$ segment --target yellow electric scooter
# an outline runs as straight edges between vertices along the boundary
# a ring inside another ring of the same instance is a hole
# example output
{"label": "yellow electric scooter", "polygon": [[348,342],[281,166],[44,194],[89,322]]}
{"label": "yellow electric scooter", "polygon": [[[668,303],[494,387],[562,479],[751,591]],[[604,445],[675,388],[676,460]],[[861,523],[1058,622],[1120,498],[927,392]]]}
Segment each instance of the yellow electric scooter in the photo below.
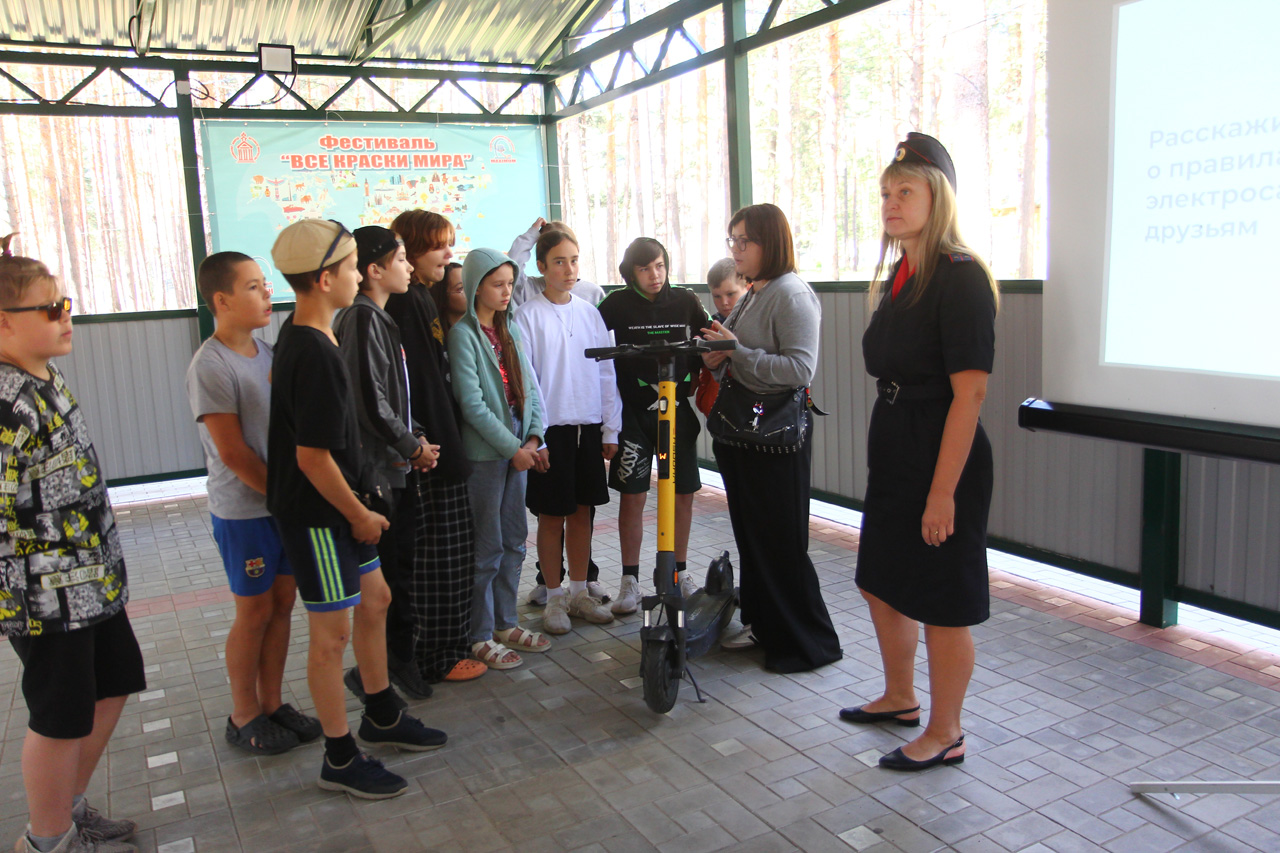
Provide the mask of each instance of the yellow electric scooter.
{"label": "yellow electric scooter", "polygon": [[677,463],[675,443],[676,387],[675,363],[678,356],[699,356],[706,352],[736,349],[736,340],[709,342],[694,338],[685,341],[642,344],[624,344],[612,347],[587,349],[584,356],[598,360],[640,358],[656,361],[659,369],[658,424],[657,458],[658,462],[658,546],[654,578],[655,594],[642,598],[643,625],[640,633],[642,646],[641,673],[645,703],[655,712],[666,713],[674,706],[682,676],[687,674],[701,702],[705,701],[686,662],[716,645],[734,613],[737,591],[728,551],[712,561],[704,585],[685,600],[680,589],[675,557],[675,474]]}

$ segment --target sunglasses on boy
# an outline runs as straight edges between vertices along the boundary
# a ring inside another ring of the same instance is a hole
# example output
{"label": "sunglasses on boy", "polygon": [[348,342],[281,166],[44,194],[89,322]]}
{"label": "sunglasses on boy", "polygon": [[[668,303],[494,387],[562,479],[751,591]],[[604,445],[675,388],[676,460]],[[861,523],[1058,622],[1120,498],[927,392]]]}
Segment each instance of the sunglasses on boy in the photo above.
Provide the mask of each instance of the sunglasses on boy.
{"label": "sunglasses on boy", "polygon": [[324,270],[329,263],[332,256],[338,246],[346,236],[352,236],[342,223],[331,219],[330,222],[338,226],[339,232],[325,253],[321,263],[316,272],[317,275]]}
{"label": "sunglasses on boy", "polygon": [[64,297],[59,300],[48,304],[0,309],[9,313],[16,313],[36,311],[45,311],[48,320],[55,321],[60,320],[64,313],[70,314],[72,307],[72,298]]}

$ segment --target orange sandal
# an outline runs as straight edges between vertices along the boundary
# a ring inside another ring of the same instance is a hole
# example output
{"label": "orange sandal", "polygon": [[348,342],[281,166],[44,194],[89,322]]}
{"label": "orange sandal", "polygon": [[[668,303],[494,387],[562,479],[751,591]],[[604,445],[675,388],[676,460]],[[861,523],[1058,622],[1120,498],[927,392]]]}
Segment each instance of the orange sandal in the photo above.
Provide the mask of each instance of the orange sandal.
{"label": "orange sandal", "polygon": [[464,659],[458,661],[444,677],[444,681],[461,682],[472,680],[485,674],[488,670],[488,666],[481,661],[472,659]]}

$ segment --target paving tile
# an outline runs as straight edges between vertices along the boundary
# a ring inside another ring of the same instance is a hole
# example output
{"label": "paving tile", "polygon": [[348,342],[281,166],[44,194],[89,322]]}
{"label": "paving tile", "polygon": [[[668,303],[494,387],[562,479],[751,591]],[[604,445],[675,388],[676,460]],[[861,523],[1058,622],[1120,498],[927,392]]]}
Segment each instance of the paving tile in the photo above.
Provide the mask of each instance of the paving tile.
{"label": "paving tile", "polygon": [[[1236,796],[1135,799],[1125,785],[1136,778],[1260,778],[1280,774],[1280,724],[1273,653],[1252,648],[1247,630],[1229,637],[1179,627],[1158,632],[1135,623],[1133,611],[1097,600],[1101,587],[1073,576],[1067,590],[995,569],[991,620],[973,629],[979,657],[965,714],[971,753],[964,765],[915,775],[880,771],[877,759],[904,741],[896,730],[840,724],[835,712],[876,694],[882,685],[879,657],[865,604],[851,580],[858,531],[816,518],[811,527],[812,556],[847,657],[817,673],[778,676],[763,671],[761,653],[712,653],[691,663],[709,700],[700,706],[686,688],[670,715],[655,716],[643,706],[638,678],[638,617],[576,629],[522,668],[464,684],[445,684],[414,710],[452,735],[445,751],[424,755],[379,751],[379,757],[412,781],[409,795],[384,802],[355,801],[315,787],[322,746],[314,743],[283,756],[256,758],[234,751],[220,737],[230,701],[222,649],[235,612],[213,544],[201,485],[149,486],[116,507],[132,580],[131,613],[146,663],[149,689],[128,703],[90,794],[110,812],[139,819],[139,848],[146,851],[409,850],[625,853],[660,850],[857,850],[872,853],[1128,850],[1280,850],[1280,808],[1272,799]],[[6,644],[0,647],[0,724],[0,777],[18,778],[26,717],[17,692],[19,665]],[[733,545],[722,494],[707,488],[697,499],[690,559],[697,565]],[[295,611],[285,689],[294,706],[307,710],[305,613]],[[616,506],[605,506],[597,517],[597,556],[606,586],[616,586]],[[0,834],[21,832],[26,806],[20,790],[0,792]],[[1035,572],[1025,560],[993,553],[992,566]],[[542,613],[522,604],[521,621],[535,627]],[[917,664],[922,688],[928,675],[922,647]]]}

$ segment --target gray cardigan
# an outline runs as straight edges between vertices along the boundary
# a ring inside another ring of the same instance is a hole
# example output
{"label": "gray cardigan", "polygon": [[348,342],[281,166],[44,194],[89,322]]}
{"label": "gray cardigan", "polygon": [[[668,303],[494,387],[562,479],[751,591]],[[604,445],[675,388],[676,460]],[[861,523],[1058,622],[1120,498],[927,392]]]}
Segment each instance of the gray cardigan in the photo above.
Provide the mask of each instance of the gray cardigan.
{"label": "gray cardigan", "polygon": [[[820,303],[813,289],[795,273],[787,273],[768,283],[762,290],[749,292],[741,298],[724,324],[738,339],[738,347],[724,364],[731,365],[733,377],[749,389],[761,393],[786,390],[812,383],[817,367],[821,319]],[[723,366],[716,374],[723,380]]]}

